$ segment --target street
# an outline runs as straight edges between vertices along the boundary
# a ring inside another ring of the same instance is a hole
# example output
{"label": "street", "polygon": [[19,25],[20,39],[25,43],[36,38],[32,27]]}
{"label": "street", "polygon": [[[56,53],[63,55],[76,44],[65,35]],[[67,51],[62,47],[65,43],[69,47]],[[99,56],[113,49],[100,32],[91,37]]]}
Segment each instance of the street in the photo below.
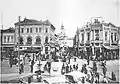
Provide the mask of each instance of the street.
{"label": "street", "polygon": [[[19,78],[22,78],[26,80],[26,76],[27,77],[33,73],[30,73],[30,69],[29,65],[25,65],[24,68],[24,73],[20,74],[18,72],[18,67],[14,65],[13,66],[12,68],[9,67],[8,60],[4,60],[2,63],[1,68],[1,80],[4,81],[11,80]],[[112,60],[106,62],[107,72],[107,76],[111,78],[111,72],[114,71],[115,72],[116,80],[117,81],[119,81],[119,69],[120,65],[119,64],[119,60],[115,60],[111,61]],[[80,69],[82,64],[85,64],[86,62],[86,60],[78,59],[77,60],[78,64],[79,62],[79,67],[78,68]],[[99,62],[97,62],[98,71],[100,74],[104,74],[102,72],[102,69]],[[88,67],[92,67],[93,65],[92,66],[92,61],[90,61],[90,63]],[[46,73],[43,74],[47,76],[45,77],[50,76]]]}

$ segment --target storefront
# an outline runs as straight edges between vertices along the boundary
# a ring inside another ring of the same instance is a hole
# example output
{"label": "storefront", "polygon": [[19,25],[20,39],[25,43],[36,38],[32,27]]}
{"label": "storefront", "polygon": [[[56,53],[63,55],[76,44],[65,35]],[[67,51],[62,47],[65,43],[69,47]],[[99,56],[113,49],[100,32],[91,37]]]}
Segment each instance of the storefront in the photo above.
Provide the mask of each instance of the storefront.
{"label": "storefront", "polygon": [[118,46],[103,46],[104,59],[105,58],[107,60],[112,60],[120,58],[119,57],[119,50]]}

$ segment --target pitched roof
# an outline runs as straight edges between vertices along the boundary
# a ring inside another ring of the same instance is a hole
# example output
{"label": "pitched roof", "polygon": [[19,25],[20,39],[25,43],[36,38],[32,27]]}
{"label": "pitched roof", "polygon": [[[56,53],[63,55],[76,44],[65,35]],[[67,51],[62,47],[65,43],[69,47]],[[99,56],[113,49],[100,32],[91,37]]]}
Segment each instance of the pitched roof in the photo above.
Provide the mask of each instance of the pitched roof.
{"label": "pitched roof", "polygon": [[14,33],[15,31],[15,29],[11,27],[9,29],[1,30],[1,33]]}
{"label": "pitched roof", "polygon": [[[40,21],[32,19],[26,19],[26,18],[22,21],[21,22],[20,20],[20,25],[43,25],[41,24],[46,25],[51,25],[50,21],[48,19],[44,21],[40,20]],[[18,21],[17,23],[14,24],[17,25],[19,24],[19,23]]]}
{"label": "pitched roof", "polygon": [[15,23],[15,25],[21,24],[19,25],[32,25],[35,24],[33,25],[43,24],[41,23],[43,22],[32,19],[25,19],[27,18],[23,19],[25,20]]}

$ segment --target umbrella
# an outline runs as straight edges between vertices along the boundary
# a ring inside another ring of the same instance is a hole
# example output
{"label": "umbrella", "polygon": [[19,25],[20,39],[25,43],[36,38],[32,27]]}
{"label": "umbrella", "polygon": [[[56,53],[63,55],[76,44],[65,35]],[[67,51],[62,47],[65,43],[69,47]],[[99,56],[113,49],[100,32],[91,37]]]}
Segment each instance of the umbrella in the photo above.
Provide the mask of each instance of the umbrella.
{"label": "umbrella", "polygon": [[45,80],[49,83],[51,84],[54,83],[55,84],[68,82],[68,80],[66,80],[65,76],[57,76],[53,77],[50,77],[42,79]]}
{"label": "umbrella", "polygon": [[72,77],[79,79],[77,78],[85,77],[87,75],[79,71],[74,71],[66,74],[64,75],[69,75],[74,76]]}

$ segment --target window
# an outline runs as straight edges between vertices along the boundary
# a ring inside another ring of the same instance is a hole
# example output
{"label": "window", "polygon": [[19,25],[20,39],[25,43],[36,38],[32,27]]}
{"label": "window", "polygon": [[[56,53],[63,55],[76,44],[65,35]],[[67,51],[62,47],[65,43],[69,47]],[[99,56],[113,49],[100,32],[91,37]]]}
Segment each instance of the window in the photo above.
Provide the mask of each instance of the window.
{"label": "window", "polygon": [[32,37],[29,36],[27,39],[27,44],[32,44]]}
{"label": "window", "polygon": [[114,35],[115,39],[114,37],[115,41],[117,41],[117,33],[115,33]]}
{"label": "window", "polygon": [[39,32],[41,32],[41,28],[39,28]]}
{"label": "window", "polygon": [[29,33],[29,28],[27,28],[27,33]]}
{"label": "window", "polygon": [[48,54],[48,47],[45,47],[45,53]]}
{"label": "window", "polygon": [[24,28],[21,28],[21,33],[24,33]]}
{"label": "window", "polygon": [[8,44],[10,41],[10,36],[8,36]]}
{"label": "window", "polygon": [[13,36],[11,36],[11,42],[13,42]]}
{"label": "window", "polygon": [[107,38],[108,32],[105,32],[105,39],[107,42]]}
{"label": "window", "polygon": [[30,28],[30,33],[32,33],[32,28]]}
{"label": "window", "polygon": [[99,30],[95,30],[95,33],[99,33]]}
{"label": "window", "polygon": [[36,44],[41,44],[41,41],[40,36],[37,36],[36,39]]}
{"label": "window", "polygon": [[87,34],[88,39],[86,40],[90,41],[90,33],[87,33]]}
{"label": "window", "polygon": [[45,43],[48,43],[48,37],[45,38]]}
{"label": "window", "polygon": [[99,40],[99,30],[95,30],[95,40]]}
{"label": "window", "polygon": [[21,36],[20,35],[19,44],[23,44],[23,37]]}
{"label": "window", "polygon": [[82,35],[82,41],[84,41],[84,32]]}
{"label": "window", "polygon": [[111,33],[111,40],[113,44],[113,33]]}
{"label": "window", "polygon": [[46,28],[46,34],[48,32],[48,28]]}
{"label": "window", "polygon": [[36,34],[38,32],[38,28],[36,28]]}
{"label": "window", "polygon": [[6,36],[4,36],[4,41],[6,44]]}

